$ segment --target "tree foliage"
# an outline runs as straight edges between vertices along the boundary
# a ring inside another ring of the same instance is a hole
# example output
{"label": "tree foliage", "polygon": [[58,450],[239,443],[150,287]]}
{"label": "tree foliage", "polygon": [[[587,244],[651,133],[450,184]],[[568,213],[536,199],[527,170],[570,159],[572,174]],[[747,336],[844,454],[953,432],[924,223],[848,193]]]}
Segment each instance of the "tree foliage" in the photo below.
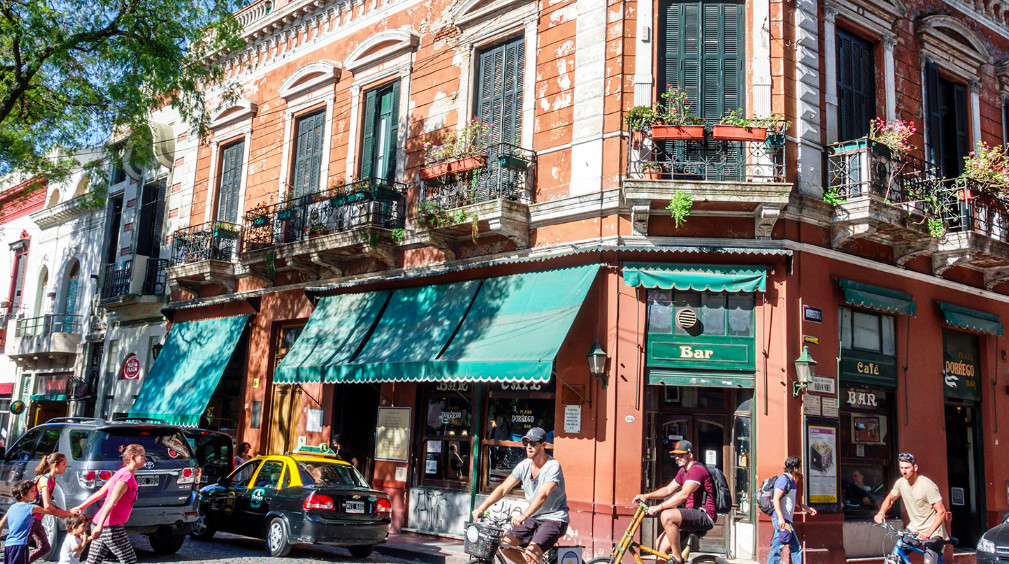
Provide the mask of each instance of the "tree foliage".
{"label": "tree foliage", "polygon": [[[146,131],[144,125],[151,111],[169,104],[200,134],[205,128],[208,117],[203,85],[223,83],[223,69],[209,62],[209,54],[241,48],[240,26],[231,14],[238,6],[238,0],[0,0],[0,174],[15,170],[25,175],[44,175],[53,180],[65,175],[75,163],[71,157],[80,149],[106,142],[113,133]],[[145,159],[143,143],[148,134],[137,136],[136,156]],[[98,160],[91,165],[98,172]]]}

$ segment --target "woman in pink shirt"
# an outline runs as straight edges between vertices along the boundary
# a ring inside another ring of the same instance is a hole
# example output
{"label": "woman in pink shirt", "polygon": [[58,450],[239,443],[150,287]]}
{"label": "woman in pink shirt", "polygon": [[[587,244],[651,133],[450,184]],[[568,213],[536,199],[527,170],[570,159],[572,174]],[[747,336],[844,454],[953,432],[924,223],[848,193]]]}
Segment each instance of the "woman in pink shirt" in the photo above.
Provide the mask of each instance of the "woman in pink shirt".
{"label": "woman in pink shirt", "polygon": [[136,556],[128,537],[124,525],[128,520],[137,496],[138,486],[134,476],[135,472],[144,466],[146,460],[145,449],[139,444],[129,444],[122,452],[123,467],[114,474],[101,489],[94,493],[84,502],[70,511],[78,513],[102,497],[107,496],[105,502],[93,521],[91,536],[93,541],[86,564],[99,564],[104,558],[108,549],[116,555],[121,564],[136,564]]}

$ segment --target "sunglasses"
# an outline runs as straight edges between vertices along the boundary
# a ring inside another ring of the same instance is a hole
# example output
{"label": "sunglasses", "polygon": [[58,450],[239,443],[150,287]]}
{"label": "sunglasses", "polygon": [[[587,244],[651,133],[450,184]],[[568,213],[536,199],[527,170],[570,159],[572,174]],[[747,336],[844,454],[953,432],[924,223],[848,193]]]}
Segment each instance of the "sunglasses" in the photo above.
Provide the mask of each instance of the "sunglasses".
{"label": "sunglasses", "polygon": [[898,460],[902,462],[908,462],[912,464],[916,464],[916,460],[913,454],[907,453],[899,453],[898,456]]}
{"label": "sunglasses", "polygon": [[522,442],[523,446],[527,446],[531,445],[540,444],[537,442],[531,441],[527,439],[523,439]]}

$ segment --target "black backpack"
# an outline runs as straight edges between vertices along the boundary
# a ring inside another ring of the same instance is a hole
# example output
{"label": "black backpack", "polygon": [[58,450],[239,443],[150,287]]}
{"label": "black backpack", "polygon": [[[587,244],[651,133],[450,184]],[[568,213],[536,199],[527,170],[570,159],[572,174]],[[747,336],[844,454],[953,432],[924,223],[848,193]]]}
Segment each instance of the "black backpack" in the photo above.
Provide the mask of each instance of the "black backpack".
{"label": "black backpack", "polygon": [[712,465],[704,465],[711,478],[714,488],[714,496],[716,513],[725,514],[731,511],[732,507],[732,496],[725,477],[721,470],[717,467]]}
{"label": "black backpack", "polygon": [[[782,474],[765,479],[762,483],[757,493],[757,504],[760,510],[767,515],[772,515],[774,511],[773,499],[775,487],[775,483]],[[786,485],[785,494],[789,493],[791,486],[791,482],[786,479]]]}

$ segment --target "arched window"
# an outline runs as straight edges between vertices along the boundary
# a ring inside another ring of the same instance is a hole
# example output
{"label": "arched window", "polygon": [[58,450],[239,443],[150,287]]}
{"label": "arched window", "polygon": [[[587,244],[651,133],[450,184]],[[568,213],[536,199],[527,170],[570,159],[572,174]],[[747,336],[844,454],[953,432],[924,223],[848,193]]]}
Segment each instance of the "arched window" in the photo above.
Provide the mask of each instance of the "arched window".
{"label": "arched window", "polygon": [[77,299],[80,274],[80,269],[79,262],[74,261],[74,264],[70,267],[66,285],[66,291],[63,300],[63,304],[61,309],[61,313],[71,315],[76,314],[77,308]]}
{"label": "arched window", "polygon": [[53,191],[46,206],[47,209],[52,207],[58,204],[60,200],[60,193],[58,189]]}
{"label": "arched window", "polygon": [[41,315],[42,307],[48,287],[48,270],[44,265],[40,273],[33,311],[33,317],[37,317]]}

